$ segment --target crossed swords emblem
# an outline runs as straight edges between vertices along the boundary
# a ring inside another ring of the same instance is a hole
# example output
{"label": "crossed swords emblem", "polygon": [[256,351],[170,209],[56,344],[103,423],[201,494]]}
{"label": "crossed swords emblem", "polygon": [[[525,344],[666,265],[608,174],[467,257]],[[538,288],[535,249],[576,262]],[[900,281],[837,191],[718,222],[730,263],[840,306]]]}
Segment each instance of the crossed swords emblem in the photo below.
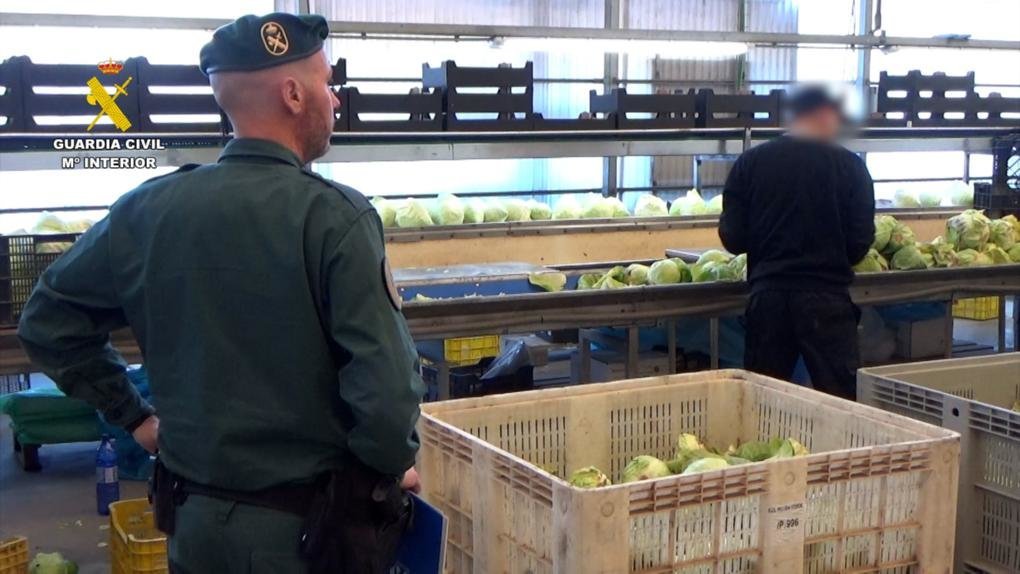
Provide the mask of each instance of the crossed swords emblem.
{"label": "crossed swords emblem", "polygon": [[90,131],[104,115],[108,116],[120,131],[125,132],[133,125],[114,101],[121,95],[127,95],[125,88],[130,84],[133,78],[129,76],[123,84],[114,83],[115,93],[111,96],[101,84],[97,77],[93,76],[87,82],[90,92],[86,97],[89,104],[93,106],[97,105],[101,108],[99,112],[88,126],[86,131]]}

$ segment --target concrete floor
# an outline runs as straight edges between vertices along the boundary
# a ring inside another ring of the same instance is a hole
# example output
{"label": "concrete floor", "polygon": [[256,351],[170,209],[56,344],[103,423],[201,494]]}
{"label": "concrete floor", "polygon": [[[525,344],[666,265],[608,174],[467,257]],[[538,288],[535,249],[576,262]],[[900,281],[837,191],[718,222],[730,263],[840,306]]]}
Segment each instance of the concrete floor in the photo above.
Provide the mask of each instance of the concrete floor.
{"label": "concrete floor", "polygon": [[[109,573],[109,519],[98,515],[95,509],[94,472],[94,456],[98,443],[45,446],[39,451],[43,470],[39,473],[25,473],[18,465],[12,449],[12,439],[7,417],[0,415],[0,539],[15,535],[28,536],[32,553],[57,551],[79,563],[81,574]],[[995,347],[996,342],[996,321],[977,322],[956,320],[954,332],[956,340],[964,339]],[[138,482],[121,481],[121,499],[145,497],[146,484]],[[1017,335],[1010,330],[1007,340],[1009,346]],[[33,381],[33,386],[52,384],[45,380]]]}
{"label": "concrete floor", "polygon": [[[36,552],[58,552],[79,564],[81,574],[106,574],[110,572],[109,519],[96,513],[94,456],[99,443],[81,443],[45,446],[39,450],[43,471],[29,474],[21,469],[13,452],[11,431],[8,417],[0,415],[0,540],[17,535],[28,537],[31,558]],[[121,499],[145,497],[147,488],[143,482],[120,481]]]}

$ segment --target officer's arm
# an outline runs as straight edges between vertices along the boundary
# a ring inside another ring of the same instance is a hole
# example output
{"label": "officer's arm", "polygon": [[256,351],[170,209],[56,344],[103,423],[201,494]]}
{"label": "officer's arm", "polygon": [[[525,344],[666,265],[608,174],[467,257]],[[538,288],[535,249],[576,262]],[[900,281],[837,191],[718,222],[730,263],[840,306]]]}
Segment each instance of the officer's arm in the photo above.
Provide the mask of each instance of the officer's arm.
{"label": "officer's arm", "polygon": [[403,317],[390,300],[384,270],[385,256],[381,222],[373,209],[360,214],[342,240],[332,249],[326,271],[325,308],[330,320],[331,336],[342,351],[344,363],[340,373],[340,396],[353,415],[353,426],[347,434],[348,448],[360,461],[384,474],[401,475],[412,466],[419,444],[414,430],[419,414],[419,402],[425,390],[415,368],[417,356]]}
{"label": "officer's arm", "polygon": [[855,156],[853,160],[851,176],[850,205],[850,212],[845,219],[847,228],[845,231],[847,255],[850,265],[855,264],[865,257],[874,241],[875,230],[874,219],[875,210],[874,187],[872,178],[863,160]]}
{"label": "officer's arm", "polygon": [[24,308],[17,333],[28,356],[67,395],[84,400],[101,412],[109,423],[133,430],[153,412],[125,375],[126,363],[110,343],[109,333],[127,324],[116,294],[109,253],[108,218],[100,221],[44,272]]}
{"label": "officer's arm", "polygon": [[747,194],[745,172],[745,157],[741,156],[734,164],[727,178],[723,192],[723,210],[719,222],[719,235],[724,247],[731,253],[736,254],[746,253],[748,246],[748,223],[747,216],[749,207]]}

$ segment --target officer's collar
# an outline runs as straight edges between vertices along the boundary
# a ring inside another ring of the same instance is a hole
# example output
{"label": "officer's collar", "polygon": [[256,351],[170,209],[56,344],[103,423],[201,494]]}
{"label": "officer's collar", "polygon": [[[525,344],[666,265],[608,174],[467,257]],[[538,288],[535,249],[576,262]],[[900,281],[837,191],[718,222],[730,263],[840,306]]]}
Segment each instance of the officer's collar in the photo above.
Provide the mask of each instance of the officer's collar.
{"label": "officer's collar", "polygon": [[274,141],[252,138],[237,138],[228,142],[218,158],[222,162],[225,158],[242,157],[262,157],[274,159],[300,168],[303,164],[293,151]]}

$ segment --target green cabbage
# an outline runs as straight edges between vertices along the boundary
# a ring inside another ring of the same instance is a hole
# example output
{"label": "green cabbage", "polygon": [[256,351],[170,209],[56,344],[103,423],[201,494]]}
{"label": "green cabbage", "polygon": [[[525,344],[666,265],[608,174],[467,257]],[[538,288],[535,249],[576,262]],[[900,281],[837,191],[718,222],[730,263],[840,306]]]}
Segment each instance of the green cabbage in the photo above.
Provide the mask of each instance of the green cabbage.
{"label": "green cabbage", "polygon": [[955,181],[950,188],[950,204],[954,206],[969,207],[973,207],[973,188],[968,184],[962,181]]}
{"label": "green cabbage", "polygon": [[912,194],[903,190],[897,190],[894,196],[893,203],[896,208],[916,208],[921,206],[917,198]]}
{"label": "green cabbage", "polygon": [[483,201],[476,199],[468,200],[464,205],[464,215],[463,222],[466,224],[475,224],[484,222],[485,212],[485,206]]}
{"label": "green cabbage", "polygon": [[526,201],[518,199],[513,199],[506,201],[505,206],[507,216],[506,220],[516,222],[530,220],[530,206]]}
{"label": "green cabbage", "polygon": [[880,215],[875,217],[875,229],[876,227],[875,238],[871,247],[879,251],[883,251],[888,244],[892,233],[898,223],[896,219],[889,215]]}
{"label": "green cabbage", "polygon": [[774,438],[767,441],[751,441],[741,445],[728,454],[754,462],[758,462],[763,461],[775,455],[783,445],[786,440],[779,438]]}
{"label": "green cabbage", "polygon": [[427,209],[417,200],[413,198],[406,198],[396,210],[395,220],[398,227],[405,228],[425,227],[433,225],[433,221]]}
{"label": "green cabbage", "polygon": [[529,283],[533,285],[541,288],[548,292],[556,292],[560,291],[564,288],[567,279],[565,274],[560,272],[536,272],[529,274]]}
{"label": "green cabbage", "polygon": [[713,262],[728,263],[733,259],[732,255],[724,251],[715,249],[711,249],[702,253],[695,264],[703,264],[711,261]]}
{"label": "green cabbage", "polygon": [[630,213],[622,202],[618,197],[608,197],[603,200],[605,204],[609,206],[611,210],[611,217],[615,218],[626,217],[630,217]]}
{"label": "green cabbage", "polygon": [[662,285],[679,283],[682,278],[682,273],[680,269],[673,260],[667,260],[655,261],[650,268],[648,275],[648,282],[652,285]]}
{"label": "green cabbage", "polygon": [[991,225],[991,220],[984,215],[981,211],[970,209],[947,220],[947,239],[957,250],[968,249],[982,249],[990,237]]}
{"label": "green cabbage", "polygon": [[728,262],[712,261],[706,261],[708,262],[695,264],[691,269],[693,282],[698,283],[702,282],[725,281],[737,281],[738,277]]}
{"label": "green cabbage", "polygon": [[710,457],[705,457],[691,462],[682,472],[683,475],[688,475],[696,473],[712,471],[724,469],[730,466],[728,462],[724,458]]}
{"label": "green cabbage", "polygon": [[885,258],[875,249],[872,247],[862,260],[853,267],[854,271],[859,273],[878,272],[884,271],[888,269],[888,264]]}
{"label": "green cabbage", "polygon": [[626,269],[622,266],[616,266],[603,275],[592,287],[594,289],[615,289],[627,287],[626,278]]}
{"label": "green cabbage", "polygon": [[949,245],[941,235],[930,243],[924,244],[920,244],[917,246],[919,250],[926,259],[930,257],[932,263],[929,267],[933,266],[938,267],[950,267],[955,265],[956,258],[956,254],[951,245]]}
{"label": "green cabbage", "polygon": [[528,202],[530,209],[530,213],[531,219],[536,221],[543,220],[548,220],[552,219],[552,209],[546,204],[536,200],[532,200]]}
{"label": "green cabbage", "polygon": [[723,196],[720,192],[720,194],[714,197],[705,204],[705,212],[709,214],[721,214],[723,210]]}
{"label": "green cabbage", "polygon": [[1020,243],[1016,244],[1007,252],[1012,262],[1016,263],[1020,263]]}
{"label": "green cabbage", "polygon": [[630,285],[648,285],[650,269],[648,266],[640,264],[632,264],[626,268],[626,282]]}
{"label": "green cabbage", "polygon": [[672,474],[666,463],[652,456],[646,455],[639,455],[629,462],[623,470],[622,482],[627,483],[669,476]]}
{"label": "green cabbage", "polygon": [[1007,222],[1013,227],[1015,236],[1018,242],[1020,242],[1020,220],[1015,216],[1011,214],[1000,219]]}
{"label": "green cabbage", "polygon": [[430,216],[434,224],[439,225],[459,225],[464,223],[464,208],[460,199],[453,195],[449,194],[441,194],[434,200],[430,204],[429,210]]}
{"label": "green cabbage", "polygon": [[919,249],[913,245],[909,245],[897,250],[890,261],[890,266],[892,269],[903,270],[924,269],[928,267]]}
{"label": "green cabbage", "polygon": [[559,199],[553,211],[552,217],[556,220],[569,220],[581,218],[582,210],[578,202],[574,196],[570,195],[565,195]]}
{"label": "green cabbage", "polygon": [[696,189],[690,189],[684,197],[677,198],[670,206],[669,215],[674,216],[684,216],[703,215],[707,212],[707,207],[700,194]]}
{"label": "green cabbage", "polygon": [[578,290],[585,290],[594,288],[594,287],[603,276],[599,274],[589,273],[580,276],[578,280],[577,287]]}
{"label": "green cabbage", "polygon": [[597,488],[611,485],[612,484],[609,478],[597,468],[593,466],[589,466],[577,470],[572,473],[569,479],[569,483],[573,486],[581,488]]}
{"label": "green cabbage", "polygon": [[1004,218],[990,221],[990,230],[989,241],[992,243],[1005,250],[1011,249],[1017,242],[1017,235],[1012,223]]}
{"label": "green cabbage", "polygon": [[746,254],[741,254],[733,258],[728,264],[737,280],[746,280],[746,276],[747,268],[746,264],[747,260],[747,255]]}
{"label": "green cabbage", "polygon": [[682,433],[678,436],[677,445],[677,452],[701,450],[705,448],[704,444],[700,441],[696,435],[686,433]]}
{"label": "green cabbage", "polygon": [[483,221],[487,223],[498,223],[507,221],[508,217],[508,211],[504,205],[498,200],[493,199],[485,202],[483,216]]}
{"label": "green cabbage", "polygon": [[990,258],[994,264],[1007,264],[1012,263],[1010,256],[1007,252],[1000,247],[992,245],[994,246],[985,249],[982,253]]}
{"label": "green cabbage", "polygon": [[920,205],[923,207],[927,207],[931,208],[940,206],[942,201],[942,195],[938,193],[927,191],[923,191],[918,196]]}
{"label": "green cabbage", "polygon": [[668,215],[668,208],[666,202],[660,198],[650,194],[643,194],[636,200],[634,215],[642,217],[649,217],[664,216]]}
{"label": "green cabbage", "polygon": [[78,566],[75,562],[66,560],[59,552],[52,553],[37,553],[28,566],[28,574],[77,574],[78,570]]}
{"label": "green cabbage", "polygon": [[371,202],[373,206],[376,210],[382,222],[384,228],[391,228],[396,226],[396,209],[392,202],[383,197],[374,197]]}
{"label": "green cabbage", "polygon": [[915,236],[911,228],[901,222],[897,222],[890,235],[890,239],[882,253],[887,256],[891,256],[903,248],[909,246],[915,245],[916,241]]}
{"label": "green cabbage", "polygon": [[614,207],[611,203],[607,202],[603,196],[595,194],[587,194],[583,203],[583,207],[581,213],[581,217],[585,219],[597,219],[610,218],[614,216]]}
{"label": "green cabbage", "polygon": [[687,262],[680,258],[672,258],[671,261],[676,265],[680,272],[680,278],[679,283],[688,283],[692,281],[692,276],[690,268]]}

